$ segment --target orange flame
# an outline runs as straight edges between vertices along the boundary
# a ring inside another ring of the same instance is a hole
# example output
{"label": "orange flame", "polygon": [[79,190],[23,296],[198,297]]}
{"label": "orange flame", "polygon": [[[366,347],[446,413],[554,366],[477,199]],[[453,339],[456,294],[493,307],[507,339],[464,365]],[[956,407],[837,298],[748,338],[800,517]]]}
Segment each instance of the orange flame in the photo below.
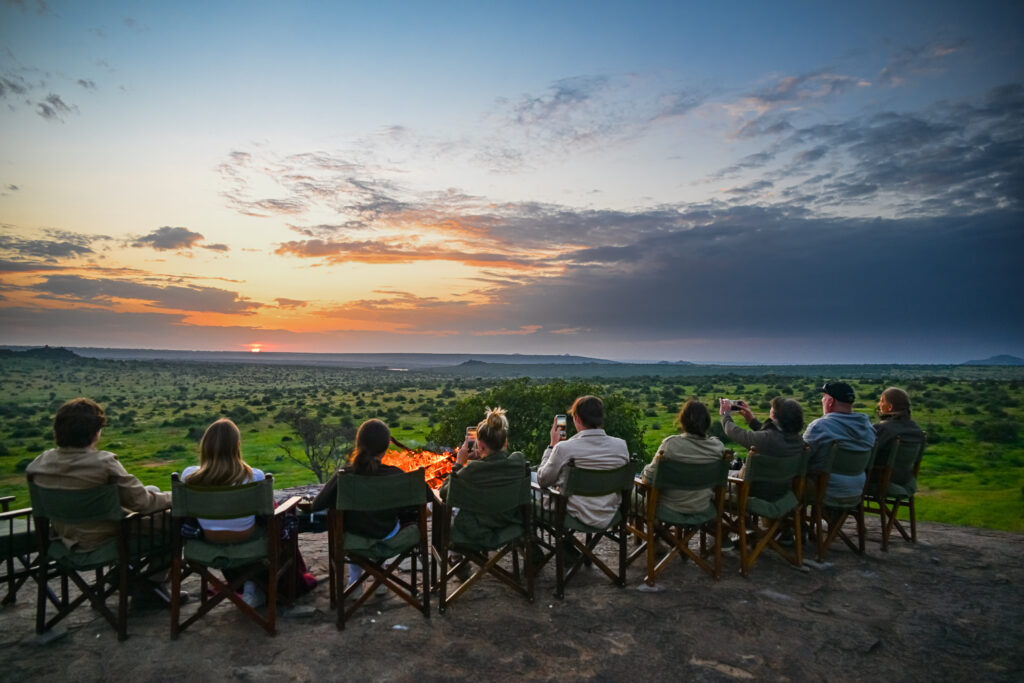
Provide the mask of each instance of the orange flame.
{"label": "orange flame", "polygon": [[407,472],[423,467],[425,468],[425,479],[429,487],[433,489],[439,489],[447,475],[451,472],[455,454],[438,453],[422,450],[417,451],[409,450],[388,450],[382,459],[382,463],[398,467]]}

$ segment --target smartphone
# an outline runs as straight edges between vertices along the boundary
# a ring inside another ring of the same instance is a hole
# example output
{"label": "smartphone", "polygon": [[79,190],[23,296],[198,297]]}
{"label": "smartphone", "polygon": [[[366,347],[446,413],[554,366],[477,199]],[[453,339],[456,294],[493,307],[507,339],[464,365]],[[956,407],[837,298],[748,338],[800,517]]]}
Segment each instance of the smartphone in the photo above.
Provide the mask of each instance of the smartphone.
{"label": "smartphone", "polygon": [[477,438],[477,426],[470,426],[466,428],[466,436],[468,443],[470,449],[474,448]]}
{"label": "smartphone", "polygon": [[556,425],[560,430],[562,440],[566,439],[567,420],[567,416],[563,414],[558,414],[560,415],[556,415]]}

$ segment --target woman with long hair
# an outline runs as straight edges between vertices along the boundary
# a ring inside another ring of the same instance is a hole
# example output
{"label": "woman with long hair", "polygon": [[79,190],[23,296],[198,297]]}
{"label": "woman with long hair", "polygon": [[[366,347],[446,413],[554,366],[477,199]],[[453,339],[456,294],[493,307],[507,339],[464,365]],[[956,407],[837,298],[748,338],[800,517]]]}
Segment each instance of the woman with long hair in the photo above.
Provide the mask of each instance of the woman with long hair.
{"label": "woman with long hair", "polygon": [[[199,453],[199,465],[185,468],[180,479],[189,485],[202,487],[237,486],[263,480],[265,476],[261,470],[250,467],[242,458],[240,433],[237,427],[230,419],[222,418],[211,424],[206,430],[200,442]],[[247,540],[255,528],[255,516],[228,519],[198,519],[205,539],[215,543],[232,543]],[[266,603],[266,594],[254,581],[245,581],[243,588],[243,600],[252,607],[259,607]],[[225,570],[225,576],[230,582],[232,572]]]}
{"label": "woman with long hair", "polygon": [[[338,476],[344,473],[365,476],[388,476],[404,473],[401,469],[381,462],[391,442],[390,430],[382,420],[371,419],[362,423],[357,431],[355,447],[346,465],[333,475],[321,490],[312,503],[312,511],[318,511],[333,507],[336,501]],[[417,508],[401,508],[391,510],[369,511],[353,510],[344,512],[345,531],[373,539],[387,539],[393,537],[403,526],[416,520]],[[362,572],[358,566],[349,564],[349,584],[358,579]]]}

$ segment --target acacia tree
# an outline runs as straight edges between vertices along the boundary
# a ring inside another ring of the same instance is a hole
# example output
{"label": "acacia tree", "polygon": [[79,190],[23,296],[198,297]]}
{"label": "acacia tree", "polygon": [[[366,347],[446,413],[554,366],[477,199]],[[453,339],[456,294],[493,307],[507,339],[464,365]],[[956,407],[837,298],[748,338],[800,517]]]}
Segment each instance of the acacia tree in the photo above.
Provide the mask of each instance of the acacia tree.
{"label": "acacia tree", "polygon": [[336,470],[351,448],[356,433],[350,424],[331,425],[317,418],[310,418],[297,411],[282,411],[276,418],[289,425],[302,441],[302,454],[295,454],[288,444],[278,444],[287,457],[313,472],[320,483],[324,483],[325,479]]}

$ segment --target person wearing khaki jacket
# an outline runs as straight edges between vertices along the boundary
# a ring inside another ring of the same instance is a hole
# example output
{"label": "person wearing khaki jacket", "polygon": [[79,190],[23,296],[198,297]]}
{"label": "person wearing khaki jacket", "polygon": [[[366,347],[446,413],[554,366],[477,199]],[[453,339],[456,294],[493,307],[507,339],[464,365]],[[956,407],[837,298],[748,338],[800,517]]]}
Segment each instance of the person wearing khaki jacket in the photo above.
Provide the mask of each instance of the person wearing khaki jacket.
{"label": "person wearing khaki jacket", "polygon": [[[95,449],[106,421],[102,408],[90,399],[77,398],[64,404],[57,412],[54,422],[54,432],[57,448],[49,449],[35,458],[26,471],[36,484],[43,487],[62,489],[85,489],[109,483],[116,484],[122,507],[129,512],[150,513],[169,508],[171,503],[171,493],[159,491],[144,485],[134,476],[127,472],[113,453]],[[70,525],[54,523],[52,533],[61,538],[68,547],[80,551],[87,551],[97,548],[116,535],[116,522],[98,522],[86,524]]]}

